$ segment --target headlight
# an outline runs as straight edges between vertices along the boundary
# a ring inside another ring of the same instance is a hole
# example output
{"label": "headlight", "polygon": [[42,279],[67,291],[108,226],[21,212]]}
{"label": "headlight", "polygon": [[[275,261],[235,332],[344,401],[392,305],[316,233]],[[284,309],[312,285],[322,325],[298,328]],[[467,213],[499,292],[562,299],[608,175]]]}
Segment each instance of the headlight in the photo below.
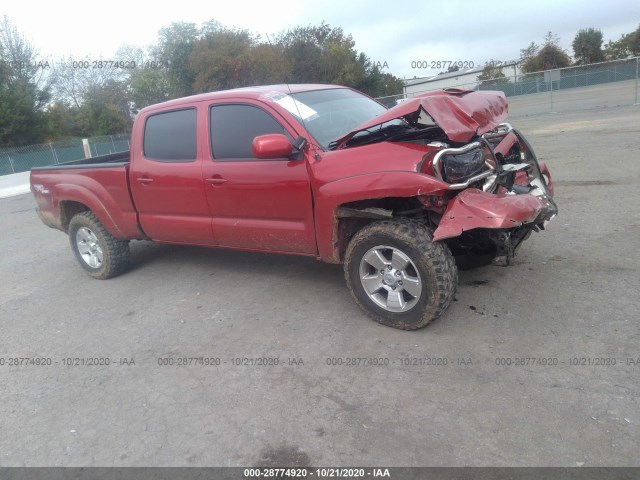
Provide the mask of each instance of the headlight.
{"label": "headlight", "polygon": [[483,168],[485,160],[484,152],[481,148],[477,148],[464,153],[454,154],[444,154],[441,159],[443,167],[443,179],[449,183],[458,183],[481,172]]}

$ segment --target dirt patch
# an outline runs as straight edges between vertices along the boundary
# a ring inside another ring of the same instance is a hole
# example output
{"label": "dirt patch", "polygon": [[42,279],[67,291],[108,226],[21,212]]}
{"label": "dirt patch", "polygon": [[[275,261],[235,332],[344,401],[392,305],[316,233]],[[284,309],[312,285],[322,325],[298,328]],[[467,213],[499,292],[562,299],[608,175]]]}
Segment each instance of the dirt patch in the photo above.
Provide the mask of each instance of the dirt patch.
{"label": "dirt patch", "polygon": [[489,280],[472,280],[474,281],[467,282],[462,285],[469,286],[478,286],[485,285],[489,283]]}
{"label": "dirt patch", "polygon": [[309,467],[311,466],[311,461],[308,455],[297,447],[291,446],[282,446],[276,448],[269,446],[261,452],[259,459],[255,462],[255,466],[259,467],[282,468],[287,468],[292,467],[296,468]]}

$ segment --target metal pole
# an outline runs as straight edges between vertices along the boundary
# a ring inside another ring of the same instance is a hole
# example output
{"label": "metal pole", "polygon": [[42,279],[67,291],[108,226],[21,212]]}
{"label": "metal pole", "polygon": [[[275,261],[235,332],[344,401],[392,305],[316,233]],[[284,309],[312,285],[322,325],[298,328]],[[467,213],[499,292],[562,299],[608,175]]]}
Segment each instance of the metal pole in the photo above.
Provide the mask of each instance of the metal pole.
{"label": "metal pole", "polygon": [[15,168],[13,160],[10,155],[7,155],[7,156],[9,160],[12,171],[12,173],[16,173],[15,170]]}
{"label": "metal pole", "polygon": [[552,79],[549,83],[550,87],[549,91],[550,93],[550,112],[553,113],[553,83]]}
{"label": "metal pole", "polygon": [[85,159],[90,158],[92,158],[92,155],[88,139],[84,138],[82,141],[84,153],[84,157]]}
{"label": "metal pole", "polygon": [[58,162],[56,154],[54,149],[52,145],[52,143],[50,143],[50,147],[52,154],[54,164],[58,164],[60,162]]}
{"label": "metal pole", "polygon": [[110,139],[113,147],[113,151],[116,152],[116,149],[115,144],[113,140],[113,136],[111,135],[110,134]]}
{"label": "metal pole", "polygon": [[638,105],[638,80],[639,74],[638,76],[639,71],[638,70],[640,57],[636,57],[636,66],[635,85],[635,99],[634,104]]}

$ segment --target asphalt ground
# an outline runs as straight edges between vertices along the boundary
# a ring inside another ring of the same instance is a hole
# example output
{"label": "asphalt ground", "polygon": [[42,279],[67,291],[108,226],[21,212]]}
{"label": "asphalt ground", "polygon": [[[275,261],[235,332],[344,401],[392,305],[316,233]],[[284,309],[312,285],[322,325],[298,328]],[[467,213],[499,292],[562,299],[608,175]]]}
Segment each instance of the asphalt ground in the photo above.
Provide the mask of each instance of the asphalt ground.
{"label": "asphalt ground", "polygon": [[0,277],[0,466],[299,466],[640,466],[640,336],[638,296],[640,289],[640,108],[635,106],[513,118],[512,124],[522,130],[553,174],[560,213],[544,232],[532,234],[511,267],[487,267],[461,272],[456,301],[442,318],[416,333],[396,330],[372,322],[357,307],[346,288],[341,267],[304,258],[133,242],[131,268],[126,274],[108,281],[91,280],[76,263],[66,236],[39,223],[30,194],[0,200]]}

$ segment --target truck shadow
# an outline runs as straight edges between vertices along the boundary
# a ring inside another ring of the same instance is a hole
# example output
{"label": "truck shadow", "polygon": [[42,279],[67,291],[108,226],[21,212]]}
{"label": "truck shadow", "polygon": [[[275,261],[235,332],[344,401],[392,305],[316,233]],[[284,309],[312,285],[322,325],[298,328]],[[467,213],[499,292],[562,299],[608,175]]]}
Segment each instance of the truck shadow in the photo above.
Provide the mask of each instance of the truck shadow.
{"label": "truck shadow", "polygon": [[329,264],[317,260],[313,257],[245,251],[227,249],[163,244],[143,241],[131,243],[131,255],[129,272],[142,271],[149,269],[174,269],[189,267],[197,276],[206,273],[210,275],[251,273],[258,275],[293,278],[303,278],[330,283],[344,282],[342,266]]}

